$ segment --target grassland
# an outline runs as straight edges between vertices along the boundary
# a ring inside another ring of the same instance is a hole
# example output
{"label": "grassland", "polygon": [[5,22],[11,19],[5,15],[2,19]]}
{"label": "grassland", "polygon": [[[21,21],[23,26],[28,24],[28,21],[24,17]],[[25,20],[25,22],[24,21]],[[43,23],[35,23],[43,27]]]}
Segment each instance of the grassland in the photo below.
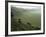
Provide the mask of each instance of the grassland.
{"label": "grassland", "polygon": [[26,9],[13,7],[11,9],[11,31],[22,31],[35,30],[40,30],[41,28],[41,14],[40,9],[32,9],[28,10],[30,9]]}

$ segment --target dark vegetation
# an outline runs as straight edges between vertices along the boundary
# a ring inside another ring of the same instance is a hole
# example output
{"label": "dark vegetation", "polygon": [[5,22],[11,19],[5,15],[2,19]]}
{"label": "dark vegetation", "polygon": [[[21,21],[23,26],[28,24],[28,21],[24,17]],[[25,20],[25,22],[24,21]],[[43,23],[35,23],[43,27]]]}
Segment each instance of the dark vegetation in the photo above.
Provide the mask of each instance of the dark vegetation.
{"label": "dark vegetation", "polygon": [[17,21],[14,20],[16,19],[12,19],[11,26],[11,31],[24,31],[28,30],[26,31],[31,30],[39,30],[41,28],[32,26],[32,24],[28,22],[27,23],[27,24],[22,23],[21,19],[18,19],[18,23]]}

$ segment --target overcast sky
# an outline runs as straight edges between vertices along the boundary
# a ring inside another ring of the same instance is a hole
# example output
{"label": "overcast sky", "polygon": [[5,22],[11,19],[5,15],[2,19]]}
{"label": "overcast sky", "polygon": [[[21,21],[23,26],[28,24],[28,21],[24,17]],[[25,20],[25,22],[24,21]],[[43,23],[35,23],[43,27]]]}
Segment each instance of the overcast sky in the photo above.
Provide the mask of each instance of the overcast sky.
{"label": "overcast sky", "polygon": [[26,9],[40,9],[42,7],[38,6],[21,6],[23,5],[17,6],[18,5],[14,6],[11,7],[14,7]]}

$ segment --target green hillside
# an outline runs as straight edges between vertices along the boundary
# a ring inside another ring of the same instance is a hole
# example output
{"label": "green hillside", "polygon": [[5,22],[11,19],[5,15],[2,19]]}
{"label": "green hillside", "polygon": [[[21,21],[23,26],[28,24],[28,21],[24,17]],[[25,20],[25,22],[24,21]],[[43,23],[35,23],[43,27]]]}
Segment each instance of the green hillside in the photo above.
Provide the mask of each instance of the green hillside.
{"label": "green hillside", "polygon": [[27,9],[26,9],[13,7],[12,6],[11,11],[13,16],[11,18],[11,31],[18,31],[31,30],[39,30],[40,29],[41,21],[41,16],[40,9],[35,9],[37,10],[34,9],[29,9],[31,10]]}

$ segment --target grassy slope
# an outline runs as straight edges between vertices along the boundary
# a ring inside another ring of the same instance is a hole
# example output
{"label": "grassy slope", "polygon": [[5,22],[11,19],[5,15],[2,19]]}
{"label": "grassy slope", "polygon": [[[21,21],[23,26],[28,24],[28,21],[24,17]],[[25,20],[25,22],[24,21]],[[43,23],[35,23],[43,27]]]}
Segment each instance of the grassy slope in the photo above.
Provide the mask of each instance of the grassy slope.
{"label": "grassy slope", "polygon": [[[19,8],[12,8],[12,11],[14,16],[12,18],[12,31],[16,31],[19,30],[17,31],[22,30],[31,30],[31,26],[27,24],[29,22],[34,28],[33,29],[37,28],[38,26],[40,28],[41,21],[40,23],[41,18],[39,17],[41,17],[40,12],[39,10],[26,10]],[[21,19],[22,24],[20,24],[18,23],[18,19]],[[14,27],[14,25],[15,25],[15,26]]]}

